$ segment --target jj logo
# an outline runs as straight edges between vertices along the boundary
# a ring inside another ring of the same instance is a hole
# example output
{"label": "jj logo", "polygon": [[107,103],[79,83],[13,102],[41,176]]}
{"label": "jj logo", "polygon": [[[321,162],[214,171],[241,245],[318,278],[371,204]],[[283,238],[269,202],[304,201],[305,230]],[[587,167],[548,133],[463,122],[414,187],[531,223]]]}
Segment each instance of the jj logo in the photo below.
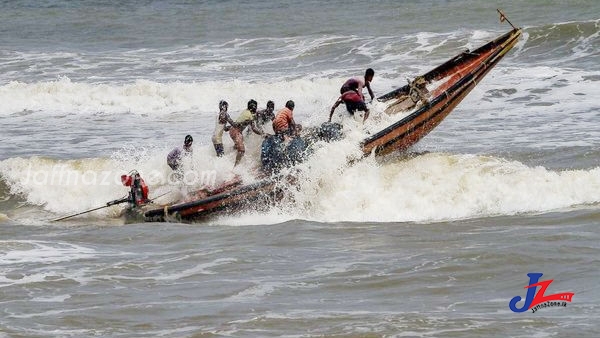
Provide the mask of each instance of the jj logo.
{"label": "jj logo", "polygon": [[[558,294],[545,295],[546,290],[553,280],[548,280],[539,282],[540,277],[544,274],[540,273],[528,273],[530,280],[529,285],[524,287],[528,289],[524,303],[521,308],[517,308],[517,303],[521,301],[523,297],[515,296],[509,303],[509,308],[514,312],[523,312],[532,309],[532,312],[536,312],[540,308],[544,307],[561,306],[565,307],[567,302],[571,302],[574,292],[556,293]],[[537,291],[538,286],[541,288]]]}

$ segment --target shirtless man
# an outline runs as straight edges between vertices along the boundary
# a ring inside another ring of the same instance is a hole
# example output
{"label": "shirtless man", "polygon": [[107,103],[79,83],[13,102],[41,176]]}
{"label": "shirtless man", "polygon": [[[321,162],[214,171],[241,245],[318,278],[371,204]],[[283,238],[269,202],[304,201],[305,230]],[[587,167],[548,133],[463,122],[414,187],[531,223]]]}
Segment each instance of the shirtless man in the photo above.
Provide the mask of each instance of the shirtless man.
{"label": "shirtless man", "polygon": [[375,97],[370,85],[370,84],[373,79],[374,75],[374,71],[372,68],[368,68],[365,73],[364,77],[357,76],[349,79],[344,83],[340,90],[340,94],[344,94],[344,93],[349,91],[351,83],[357,83],[357,91],[360,95],[364,102],[363,88],[366,87],[368,91],[372,101]]}

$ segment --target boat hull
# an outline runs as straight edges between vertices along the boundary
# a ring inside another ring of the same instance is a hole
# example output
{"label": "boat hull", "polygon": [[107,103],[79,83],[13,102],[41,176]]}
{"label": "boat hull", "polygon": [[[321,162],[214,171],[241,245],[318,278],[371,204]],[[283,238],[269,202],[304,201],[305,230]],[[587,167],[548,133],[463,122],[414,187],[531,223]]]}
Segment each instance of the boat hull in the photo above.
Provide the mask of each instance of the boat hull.
{"label": "boat hull", "polygon": [[281,190],[278,188],[279,180],[275,178],[267,178],[252,184],[235,186],[227,191],[214,194],[206,197],[172,205],[157,207],[145,211],[143,210],[137,212],[136,217],[142,217],[145,222],[153,222],[176,221],[176,222],[197,220],[218,212],[226,211],[230,213],[241,210],[254,209],[259,210],[264,207],[271,204],[280,197]]}
{"label": "boat hull", "polygon": [[[429,98],[414,112],[397,122],[364,140],[361,145],[363,152],[367,154],[385,155],[398,150],[405,150],[416,143],[442,122],[464,98],[506,54],[517,42],[522,33],[519,29],[515,29],[473,51],[467,51],[460,54],[422,76],[427,83],[438,81],[444,81],[441,85],[429,93]],[[401,98],[410,97],[411,86],[407,85],[377,98],[379,101],[386,102],[392,107],[396,106]]]}

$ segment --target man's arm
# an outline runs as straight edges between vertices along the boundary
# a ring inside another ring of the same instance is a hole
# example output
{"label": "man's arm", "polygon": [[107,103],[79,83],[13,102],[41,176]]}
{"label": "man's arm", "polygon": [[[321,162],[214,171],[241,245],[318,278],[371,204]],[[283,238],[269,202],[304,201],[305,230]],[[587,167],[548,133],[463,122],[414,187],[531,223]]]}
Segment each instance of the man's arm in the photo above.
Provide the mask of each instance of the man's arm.
{"label": "man's arm", "polygon": [[336,108],[340,105],[342,101],[342,97],[340,96],[332,107],[330,111],[328,122],[331,122],[331,119],[334,112]]}
{"label": "man's arm", "polygon": [[250,127],[254,133],[255,133],[262,136],[264,133],[261,129],[256,126],[256,122],[257,121],[253,120],[250,125]]}
{"label": "man's arm", "polygon": [[296,128],[296,124],[293,118],[294,117],[291,117],[289,123],[289,130],[291,131],[292,137],[295,132]]}
{"label": "man's arm", "polygon": [[233,121],[233,120],[228,113],[224,113],[226,122],[230,124],[231,126],[236,127],[237,127],[237,123]]}
{"label": "man's arm", "polygon": [[375,97],[370,85],[370,82],[366,82],[365,86],[367,87],[369,94],[371,98],[372,101],[373,99],[374,101]]}

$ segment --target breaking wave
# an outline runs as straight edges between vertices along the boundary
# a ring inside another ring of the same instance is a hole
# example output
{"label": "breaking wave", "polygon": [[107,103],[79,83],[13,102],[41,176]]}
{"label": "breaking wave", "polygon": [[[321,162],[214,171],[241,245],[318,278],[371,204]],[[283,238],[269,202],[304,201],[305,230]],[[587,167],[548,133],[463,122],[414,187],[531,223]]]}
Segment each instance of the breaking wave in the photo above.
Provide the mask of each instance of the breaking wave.
{"label": "breaking wave", "polygon": [[[600,136],[594,126],[598,104],[596,99],[600,74],[596,60],[599,43],[599,20],[586,22],[570,22],[524,28],[524,37],[511,53],[510,62],[501,63],[471,94],[444,125],[447,137],[438,133],[428,137],[464,154],[435,152],[383,161],[369,157],[348,168],[345,162],[357,152],[355,143],[335,152],[324,146],[303,166],[311,166],[299,179],[303,189],[293,193],[294,204],[286,204],[266,214],[221,219],[229,223],[277,222],[294,218],[307,218],[319,221],[408,221],[423,222],[546,211],[599,202],[600,169],[556,170],[532,166],[495,156],[471,155],[467,140],[478,146],[489,142],[507,149],[516,144],[535,144],[539,149],[563,146],[593,146]],[[378,95],[404,84],[405,79],[429,69],[465,48],[474,48],[498,32],[461,30],[446,33],[420,32],[404,36],[360,37],[331,36],[309,41],[307,37],[234,40],[212,45],[186,46],[170,51],[159,50],[113,51],[108,55],[63,52],[16,55],[12,52],[2,52],[0,60],[17,59],[3,64],[0,88],[0,116],[14,119],[17,126],[31,132],[32,128],[48,129],[44,117],[64,118],[85,135],[76,135],[78,140],[94,137],[121,144],[103,133],[89,136],[82,118],[92,117],[109,125],[107,134],[131,133],[131,138],[149,138],[147,131],[167,128],[171,120],[180,124],[194,120],[185,126],[209,140],[218,101],[227,98],[232,113],[242,110],[250,97],[261,104],[275,98],[277,108],[290,98],[296,102],[298,120],[309,125],[324,121],[341,83],[351,72],[353,76],[368,64],[378,70],[374,85]],[[33,145],[24,156],[10,148],[10,158],[0,160],[0,204],[18,197],[19,202],[56,214],[75,212],[100,205],[124,195],[127,191],[118,183],[120,175],[137,168],[150,182],[151,195],[182,189],[152,178],[168,176],[169,171],[164,158],[169,149],[162,145],[117,150],[111,155],[74,159],[103,146],[102,154],[114,146],[97,143],[59,150],[49,147],[49,143],[63,141],[57,136],[41,145],[45,157],[31,156],[37,153]],[[210,146],[195,145],[195,169],[216,172],[216,181],[227,180],[233,172],[250,175],[257,166],[258,140],[254,140],[245,165],[236,172],[232,171],[233,155],[230,148],[226,158],[215,160]],[[135,118],[120,126],[126,115],[152,116],[151,124],[163,118],[170,121],[135,130]],[[67,184],[48,181],[62,170],[80,179]],[[35,75],[14,71],[32,60],[36,61]],[[10,139],[26,145],[28,141],[18,130]],[[90,215],[96,217],[116,216],[116,208]],[[157,74],[150,72],[154,61],[162,70]],[[285,58],[271,50],[285,48]],[[561,129],[561,139],[548,130]],[[181,112],[193,117],[178,120]],[[74,62],[79,69],[67,71]],[[244,62],[235,56],[242,51]],[[114,122],[111,114],[123,119]],[[53,135],[66,132],[59,128]],[[20,211],[10,210],[11,217]]]}
{"label": "breaking wave", "polygon": [[[265,214],[248,213],[244,216],[222,217],[216,222],[229,224],[274,223],[297,218],[326,222],[352,221],[397,222],[429,222],[491,216],[545,212],[600,202],[600,168],[573,170],[550,170],[540,166],[530,167],[518,162],[491,156],[441,153],[426,153],[383,161],[370,157],[356,163],[352,166],[347,165],[348,156],[359,155],[359,150],[333,151],[328,147],[321,147],[301,168],[298,180],[300,189],[290,189],[291,196],[283,203]],[[150,186],[150,198],[166,193],[180,194],[193,188],[167,184],[153,177],[152,168],[160,168],[159,172],[168,173],[161,151],[154,151],[138,163],[120,163],[114,159],[57,160],[37,158],[4,160],[0,162],[0,173],[4,187],[3,195],[18,195],[29,204],[57,214],[71,213],[102,205],[108,201],[122,197],[127,191],[119,182],[119,176],[135,166],[146,178]],[[203,169],[216,171],[218,182],[231,178],[231,158],[211,160]],[[44,178],[52,177],[52,171],[64,167],[76,172],[80,180],[70,182],[40,182]],[[94,214],[90,217],[116,217],[119,213],[117,207]],[[250,162],[236,173],[249,171],[256,163]],[[39,172],[47,172],[47,176],[40,176]],[[93,182],[92,177],[103,178]],[[208,146],[199,152],[209,151]]]}

